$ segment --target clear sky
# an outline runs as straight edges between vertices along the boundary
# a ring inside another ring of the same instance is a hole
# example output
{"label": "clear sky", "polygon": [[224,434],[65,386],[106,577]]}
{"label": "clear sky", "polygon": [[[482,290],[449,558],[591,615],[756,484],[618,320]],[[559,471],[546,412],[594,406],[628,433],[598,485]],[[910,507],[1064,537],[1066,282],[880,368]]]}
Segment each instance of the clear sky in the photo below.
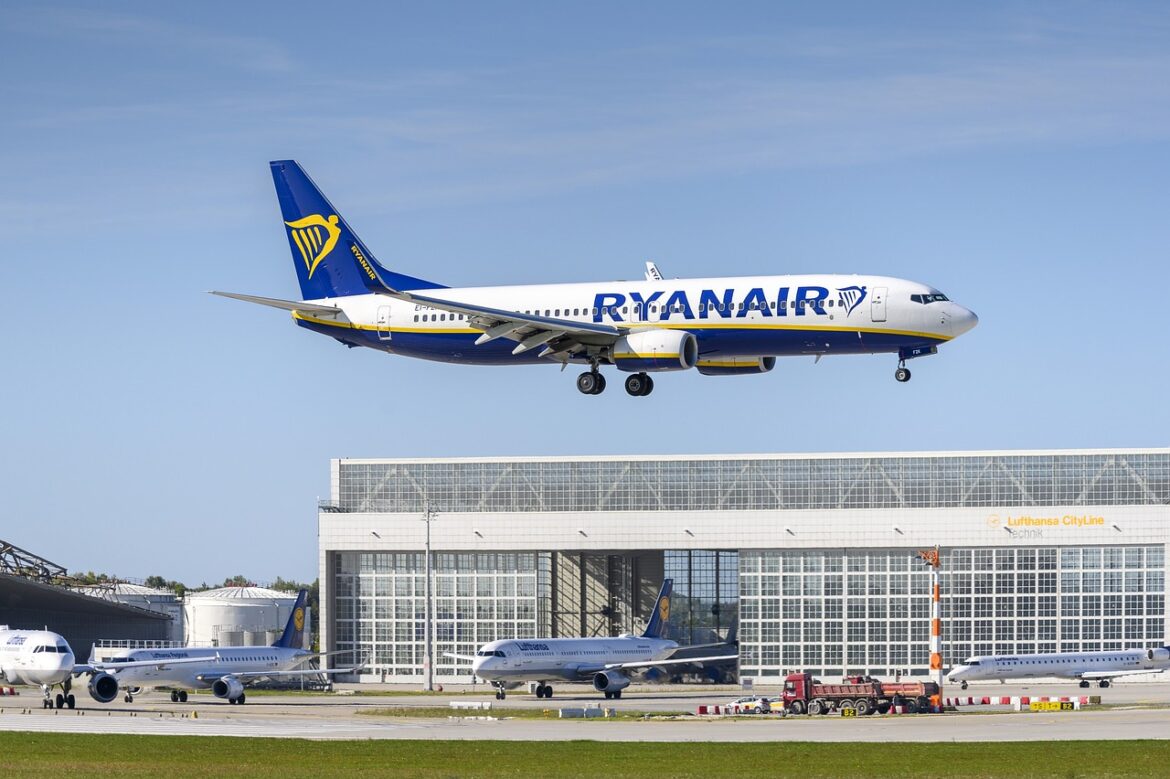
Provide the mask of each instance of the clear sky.
{"label": "clear sky", "polygon": [[[1,348],[0,537],[74,569],[212,582],[240,573],[258,580],[316,577],[316,498],[327,496],[330,457],[799,452],[1168,446],[1166,297],[1170,289],[1170,7],[1163,3],[365,3],[6,3],[0,9],[0,222],[6,329]],[[893,356],[784,360],[764,377],[661,376],[651,399],[578,394],[572,369],[453,367],[351,349],[295,327],[284,313],[206,295],[211,288],[288,298],[299,294],[266,162],[299,159],[385,266],[457,286],[640,278],[649,258],[669,277],[857,271],[926,281],[980,314],[980,327],[912,366],[913,381],[896,384]]]}

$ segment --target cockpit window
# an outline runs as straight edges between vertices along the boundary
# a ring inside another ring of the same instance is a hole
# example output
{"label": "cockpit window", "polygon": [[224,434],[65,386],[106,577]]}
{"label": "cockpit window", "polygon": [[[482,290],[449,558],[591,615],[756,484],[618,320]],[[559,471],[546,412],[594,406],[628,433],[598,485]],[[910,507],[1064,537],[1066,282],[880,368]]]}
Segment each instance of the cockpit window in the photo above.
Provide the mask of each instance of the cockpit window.
{"label": "cockpit window", "polygon": [[979,666],[980,664],[978,660],[972,659],[964,661],[964,665],[971,666]]}
{"label": "cockpit window", "polygon": [[949,300],[944,294],[938,293],[930,293],[926,294],[912,294],[911,297],[912,302],[927,304],[934,302],[945,302]]}
{"label": "cockpit window", "polygon": [[57,646],[58,653],[64,654],[68,654],[70,651],[69,647],[63,644]]}

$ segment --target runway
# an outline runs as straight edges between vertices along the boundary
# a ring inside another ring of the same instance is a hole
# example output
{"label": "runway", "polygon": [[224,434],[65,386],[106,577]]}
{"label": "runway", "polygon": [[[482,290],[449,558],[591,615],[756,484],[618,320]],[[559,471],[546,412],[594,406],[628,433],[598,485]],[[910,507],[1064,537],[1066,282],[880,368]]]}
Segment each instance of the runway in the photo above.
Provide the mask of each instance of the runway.
{"label": "runway", "polygon": [[[507,707],[549,710],[548,719],[508,718],[506,711],[452,712],[451,717],[409,717],[409,708],[444,706],[451,700],[491,700],[488,696],[442,695],[346,696],[253,695],[245,706],[231,706],[205,695],[194,696],[188,704],[172,704],[164,694],[141,695],[134,703],[98,704],[82,696],[77,710],[44,710],[34,689],[17,698],[0,698],[0,731],[292,738],[320,740],[411,739],[444,740],[593,740],[677,742],[756,742],[779,741],[843,742],[945,742],[1166,739],[1170,734],[1170,685],[1135,685],[1098,691],[1111,707],[1061,713],[1028,713],[981,707],[955,713],[910,716],[746,718],[712,719],[687,716],[655,716],[638,720],[556,720],[557,707],[599,704],[595,696],[584,694],[547,702],[524,695],[509,696]],[[620,701],[607,702],[612,708],[648,712],[692,711],[700,703],[724,703],[736,693],[672,689],[668,692],[639,692]],[[1068,685],[995,686],[994,694],[1069,695]],[[405,709],[404,716],[378,716],[367,712],[393,707]]]}

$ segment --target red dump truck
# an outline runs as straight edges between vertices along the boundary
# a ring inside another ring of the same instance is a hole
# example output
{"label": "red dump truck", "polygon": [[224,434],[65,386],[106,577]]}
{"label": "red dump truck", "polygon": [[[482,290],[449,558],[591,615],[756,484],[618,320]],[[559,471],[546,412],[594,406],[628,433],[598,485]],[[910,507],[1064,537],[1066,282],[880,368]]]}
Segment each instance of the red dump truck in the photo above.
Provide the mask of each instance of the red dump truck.
{"label": "red dump truck", "polygon": [[888,712],[892,705],[903,705],[907,713],[930,711],[931,697],[939,694],[939,687],[936,683],[927,681],[901,682],[884,682],[866,677],[852,677],[840,684],[824,684],[807,673],[796,673],[786,676],[782,698],[785,709],[791,714],[826,714],[835,710],[852,709],[859,715]]}

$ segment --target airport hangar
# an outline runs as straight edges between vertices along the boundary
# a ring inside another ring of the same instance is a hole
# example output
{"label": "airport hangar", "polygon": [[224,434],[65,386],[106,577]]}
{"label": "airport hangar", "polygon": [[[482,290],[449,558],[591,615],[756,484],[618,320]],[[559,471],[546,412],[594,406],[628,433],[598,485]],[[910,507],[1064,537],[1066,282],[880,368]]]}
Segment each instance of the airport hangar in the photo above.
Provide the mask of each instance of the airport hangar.
{"label": "airport hangar", "polygon": [[739,619],[740,674],[764,684],[797,669],[829,678],[858,672],[884,676],[929,674],[930,574],[916,552],[939,545],[942,553],[943,656],[946,667],[967,656],[1163,646],[1168,635],[1165,602],[1166,545],[1170,538],[1170,449],[867,454],[407,459],[332,459],[330,499],[318,505],[322,649],[368,660],[365,672],[350,681],[420,683],[425,679],[426,592],[423,559],[429,533],[433,564],[434,681],[468,682],[469,671],[441,653],[470,654],[482,643],[500,638],[613,634],[640,630],[664,575],[676,582],[671,621],[680,644],[716,640]]}

